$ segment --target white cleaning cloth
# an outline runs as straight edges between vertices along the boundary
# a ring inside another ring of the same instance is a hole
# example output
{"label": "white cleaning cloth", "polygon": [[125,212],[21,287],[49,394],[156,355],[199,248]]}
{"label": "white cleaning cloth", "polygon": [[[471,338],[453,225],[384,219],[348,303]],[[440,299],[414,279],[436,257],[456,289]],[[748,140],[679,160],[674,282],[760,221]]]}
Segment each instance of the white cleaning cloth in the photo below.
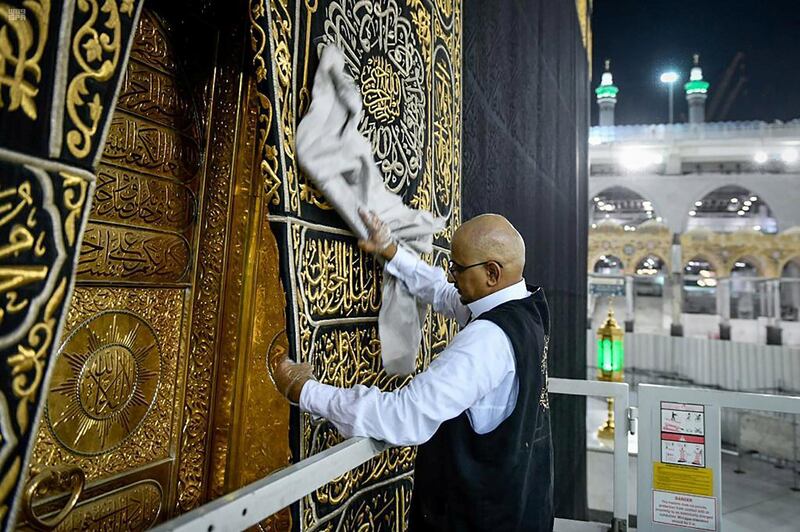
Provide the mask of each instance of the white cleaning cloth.
{"label": "white cleaning cloth", "polygon": [[[405,206],[399,196],[387,190],[374,161],[370,143],[357,129],[362,107],[361,97],[353,80],[345,74],[343,56],[340,50],[331,44],[323,49],[315,76],[311,102],[308,112],[298,126],[296,136],[296,152],[300,166],[359,238],[366,238],[368,233],[358,213],[359,208],[374,211],[390,228],[398,244],[417,253],[432,252],[432,236],[444,227],[445,220],[425,211],[415,210]],[[411,374],[415,369],[415,361],[421,338],[421,330],[425,314],[425,306],[417,302],[402,283],[384,270],[381,307],[378,320],[384,370],[390,374]]]}

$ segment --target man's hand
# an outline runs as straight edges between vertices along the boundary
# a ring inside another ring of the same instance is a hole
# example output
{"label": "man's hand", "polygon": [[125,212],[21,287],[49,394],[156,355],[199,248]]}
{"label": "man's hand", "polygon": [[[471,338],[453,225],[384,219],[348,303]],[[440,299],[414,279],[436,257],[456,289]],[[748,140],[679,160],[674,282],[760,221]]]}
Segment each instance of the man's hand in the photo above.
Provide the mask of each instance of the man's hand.
{"label": "man's hand", "polygon": [[299,403],[300,395],[303,387],[307,381],[314,380],[312,368],[308,363],[297,363],[293,362],[288,359],[288,351],[275,357],[275,359],[269,361],[272,379],[278,391],[286,397],[292,403]]}
{"label": "man's hand", "polygon": [[388,261],[392,260],[397,250],[397,246],[392,237],[391,230],[373,211],[369,211],[359,208],[359,214],[369,233],[369,238],[359,240],[358,244],[361,249],[369,253],[379,254]]}

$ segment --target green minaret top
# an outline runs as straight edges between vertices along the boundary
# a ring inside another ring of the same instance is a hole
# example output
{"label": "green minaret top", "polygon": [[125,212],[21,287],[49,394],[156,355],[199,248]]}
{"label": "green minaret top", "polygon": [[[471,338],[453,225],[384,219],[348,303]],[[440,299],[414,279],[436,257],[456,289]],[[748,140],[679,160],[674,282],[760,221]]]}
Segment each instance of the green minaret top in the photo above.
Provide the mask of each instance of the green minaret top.
{"label": "green minaret top", "polygon": [[610,60],[606,59],[605,62],[605,70],[602,76],[600,85],[595,90],[596,96],[598,101],[606,99],[613,99],[615,100],[619,90],[613,83],[613,78],[610,69]]}
{"label": "green minaret top", "polygon": [[690,74],[690,80],[683,86],[687,95],[694,94],[706,94],[710,85],[707,81],[704,81],[701,67],[699,65],[699,54],[694,54],[694,64]]}

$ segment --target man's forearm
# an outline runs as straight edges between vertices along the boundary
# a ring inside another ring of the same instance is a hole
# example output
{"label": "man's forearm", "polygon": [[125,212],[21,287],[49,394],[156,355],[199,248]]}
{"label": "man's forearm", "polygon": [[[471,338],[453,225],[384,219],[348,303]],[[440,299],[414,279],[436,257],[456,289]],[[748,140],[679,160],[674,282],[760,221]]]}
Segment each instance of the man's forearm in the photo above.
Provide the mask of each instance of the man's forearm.
{"label": "man's forearm", "polygon": [[421,415],[420,405],[409,399],[410,395],[397,392],[382,392],[376,387],[357,385],[351,388],[340,388],[309,381],[303,388],[299,401],[300,409],[312,415],[324,418],[331,422],[345,438],[357,436],[374,438],[395,445],[418,445],[429,439],[441,422],[430,415]]}
{"label": "man's forearm", "polygon": [[461,303],[455,287],[447,282],[446,275],[442,268],[429,265],[414,254],[404,249],[394,248],[392,261],[387,262],[387,272],[402,281],[410,293],[423,303],[432,305],[435,311],[448,317],[455,318],[462,326],[469,317],[469,309]]}

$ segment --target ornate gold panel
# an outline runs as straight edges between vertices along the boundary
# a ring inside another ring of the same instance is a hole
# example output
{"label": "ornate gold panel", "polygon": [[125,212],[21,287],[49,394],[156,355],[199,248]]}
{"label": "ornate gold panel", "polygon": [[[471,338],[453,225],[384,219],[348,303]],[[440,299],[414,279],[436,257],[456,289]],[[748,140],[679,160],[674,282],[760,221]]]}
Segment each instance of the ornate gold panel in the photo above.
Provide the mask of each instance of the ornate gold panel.
{"label": "ornate gold panel", "polygon": [[54,369],[54,377],[59,384],[51,388],[46,407],[47,420],[54,435],[60,444],[77,454],[99,454],[117,446],[135,432],[153,403],[161,376],[161,355],[157,336],[148,323],[134,312],[112,310],[98,313],[76,328],[65,341]]}
{"label": "ornate gold panel", "polygon": [[197,209],[195,196],[191,189],[185,185],[123,168],[101,164],[98,168],[95,192],[91,210],[91,216],[93,220],[150,227],[155,229],[182,234],[190,225]]}
{"label": "ornate gold panel", "polygon": [[[229,250],[228,279],[232,283],[226,293],[225,311],[226,321],[221,336],[220,352],[221,366],[217,381],[217,403],[232,407],[216,410],[214,418],[214,441],[212,447],[212,496],[238,488],[288,464],[290,460],[289,435],[289,408],[283,397],[277,392],[264,369],[269,352],[289,348],[286,333],[284,290],[276,267],[280,258],[278,245],[265,215],[270,199],[265,193],[266,175],[258,171],[260,142],[251,135],[258,125],[259,100],[255,85],[252,81],[247,85],[246,99],[247,103],[239,144],[240,156],[238,164],[232,219],[232,232],[242,233],[244,239],[232,238]],[[286,530],[290,522],[289,513],[285,511],[269,521],[280,530]]]}
{"label": "ornate gold panel", "polygon": [[145,481],[87,500],[84,504],[79,504],[55,530],[61,532],[80,530],[145,530],[155,525],[161,510],[163,494],[161,487],[156,481]]}
{"label": "ornate gold panel", "polygon": [[46,404],[45,422],[40,430],[31,464],[71,463],[79,465],[90,482],[169,457],[174,411],[178,359],[181,351],[180,338],[184,298],[182,289],[106,288],[76,287],[67,317],[64,336]]}
{"label": "ornate gold panel", "polygon": [[125,112],[116,112],[111,122],[109,134],[103,153],[103,159],[106,163],[120,165],[129,169],[153,174],[158,176],[183,180],[191,180],[201,168],[201,150],[196,140],[176,130]]}
{"label": "ornate gold panel", "polygon": [[[227,237],[234,177],[232,171],[234,166],[231,156],[235,149],[236,138],[231,132],[236,130],[239,101],[238,73],[231,68],[219,68],[214,97],[215,116],[211,118],[215,125],[208,142],[215,149],[209,152],[205,181],[205,197],[196,245],[197,269],[194,281],[193,301],[186,360],[187,366],[185,388],[180,406],[182,413],[178,454],[175,511],[184,512],[201,504],[206,500],[209,484],[207,470],[210,457],[208,432],[211,426],[214,407],[214,377],[218,362],[218,348],[221,330],[223,292],[225,284]],[[223,411],[229,405],[218,405]]]}
{"label": "ornate gold panel", "polygon": [[[238,232],[235,243],[229,240],[235,160],[238,138],[232,131],[254,144],[251,134],[238,128],[241,94],[237,65],[244,42],[241,30],[230,30],[217,41],[218,27],[197,18],[187,22],[168,6],[155,6],[166,18],[144,10],[109,129],[94,190],[65,174],[64,204],[73,209],[91,193],[95,195],[77,263],[77,286],[68,312],[30,468],[34,472],[63,465],[82,471],[86,478],[86,496],[60,525],[62,529],[99,528],[110,530],[143,530],[176,513],[205,502],[210,494],[209,449],[216,406],[222,420],[234,406],[214,403],[216,368],[222,366],[218,350],[227,283],[227,251],[248,238],[247,228]],[[233,386],[241,386],[236,352],[225,352]],[[286,463],[286,454],[261,461],[261,475]],[[34,502],[38,515],[53,515],[56,502]],[[176,43],[193,37],[193,45],[176,54]],[[222,485],[231,473],[224,459],[219,471]],[[64,238],[74,243],[76,234],[67,220]],[[233,290],[228,306],[237,308],[241,291]],[[265,271],[271,268],[277,280],[277,263],[260,261]],[[19,194],[18,187],[7,194],[10,206]],[[257,399],[267,383],[262,383],[253,390]],[[216,56],[216,42],[226,51]],[[241,278],[242,267],[230,271]],[[35,250],[36,236],[33,232],[31,249]],[[191,83],[183,73],[192,71]]]}
{"label": "ornate gold panel", "polygon": [[[445,264],[452,231],[460,223],[461,61],[461,1],[391,0],[386,2],[258,0],[249,3],[255,85],[241,77],[243,35],[198,19],[191,9],[168,22],[148,11],[142,16],[103,151],[96,190],[70,175],[64,177],[65,241],[76,246],[79,206],[92,193],[95,199],[77,267],[78,280],[31,465],[35,468],[71,463],[87,473],[87,496],[61,525],[66,528],[143,529],[173,513],[185,511],[288,463],[292,443],[298,460],[340,441],[332,427],[301,415],[296,441],[289,442],[288,409],[265,375],[266,353],[284,349],[313,364],[322,381],[340,385],[373,384],[391,390],[408,379],[386,376],[381,369],[376,317],[380,304],[381,267],[357,249],[355,241],[296,165],[293,131],[309,104],[318,36],[348,46],[348,66],[366,97],[360,126],[369,139],[385,182],[411,205],[449,218],[428,261]],[[298,522],[302,530],[401,528],[411,496],[414,448],[392,449],[302,500]],[[95,105],[91,80],[107,84],[106,73],[81,67],[64,89],[83,96],[66,103],[63,152],[88,159],[101,138],[93,128],[110,109]],[[76,6],[74,42],[85,46],[69,60],[73,66],[91,54],[117,65],[118,35],[112,17],[128,22],[133,3],[121,0],[103,12],[99,2],[89,0]],[[455,324],[427,313],[418,366],[424,368],[455,332]],[[285,511],[264,524],[269,529],[288,529],[290,516]],[[175,46],[182,23],[197,46]],[[4,310],[9,321],[19,303],[8,290]],[[97,50],[91,29],[107,37],[106,47]],[[218,54],[207,45],[220,36]],[[63,296],[64,280],[50,291]],[[191,86],[182,73],[193,72]]]}
{"label": "ornate gold panel", "polygon": [[[134,36],[133,46],[130,53],[130,59],[173,76],[178,75],[178,62],[176,58],[174,48],[170,40],[170,36],[162,21],[152,15],[150,11],[144,11]],[[121,93],[120,98],[125,97]]]}
{"label": "ornate gold panel", "polygon": [[[105,135],[116,88],[127,61],[130,35],[141,8],[141,0],[87,0],[83,1],[19,0],[0,3],[0,175],[0,350],[6,363],[0,366],[0,450],[0,529],[13,529],[20,508],[24,506],[26,469],[36,440],[53,366],[74,284],[74,262],[88,216],[98,147]],[[30,491],[80,478],[79,470],[68,466],[42,473]]]}
{"label": "ornate gold panel", "polygon": [[175,72],[165,72],[158,69],[157,65],[141,63],[138,59],[131,62],[122,83],[117,108],[146,118],[174,130],[187,133],[194,139],[199,138],[196,110],[184,87],[180,87]]}
{"label": "ornate gold panel", "polygon": [[[241,136],[238,145],[239,152],[231,201],[230,230],[230,244],[228,250],[227,282],[222,311],[224,324],[220,331],[219,348],[219,366],[216,381],[216,396],[215,403],[221,405],[216,411],[212,421],[210,451],[210,476],[208,490],[210,498],[215,498],[240,485],[236,479],[240,470],[234,463],[239,453],[231,452],[232,442],[241,426],[232,422],[235,395],[241,397],[241,385],[237,380],[237,372],[242,370],[238,359],[250,356],[248,342],[244,339],[260,337],[262,331],[268,335],[268,330],[256,327],[251,334],[245,324],[250,318],[247,309],[255,292],[264,293],[250,285],[244,272],[269,274],[269,265],[263,265],[261,260],[252,256],[248,239],[253,237],[253,228],[258,220],[258,172],[254,171],[256,163],[254,156],[257,142],[252,133],[256,130],[257,118],[257,104],[252,83],[248,83],[242,111],[241,132],[248,132]],[[256,423],[263,421],[269,425],[273,405],[261,408],[268,401],[255,406],[260,410]],[[245,469],[250,462],[256,470],[263,464],[254,453],[242,462]],[[270,444],[275,438],[264,440],[265,445],[259,445],[261,456],[270,455]],[[266,349],[259,346],[252,356],[256,360]],[[279,285],[277,290],[271,290],[278,296],[283,295]],[[289,431],[287,426],[284,431],[274,430],[276,435]],[[265,316],[269,311],[253,315]],[[249,442],[257,438],[244,438]],[[288,411],[281,416],[288,418]],[[248,421],[254,418],[247,415]]]}
{"label": "ornate gold panel", "polygon": [[161,283],[182,281],[190,266],[191,253],[189,242],[181,235],[90,222],[87,226],[82,244],[77,271],[79,280],[117,280]]}

